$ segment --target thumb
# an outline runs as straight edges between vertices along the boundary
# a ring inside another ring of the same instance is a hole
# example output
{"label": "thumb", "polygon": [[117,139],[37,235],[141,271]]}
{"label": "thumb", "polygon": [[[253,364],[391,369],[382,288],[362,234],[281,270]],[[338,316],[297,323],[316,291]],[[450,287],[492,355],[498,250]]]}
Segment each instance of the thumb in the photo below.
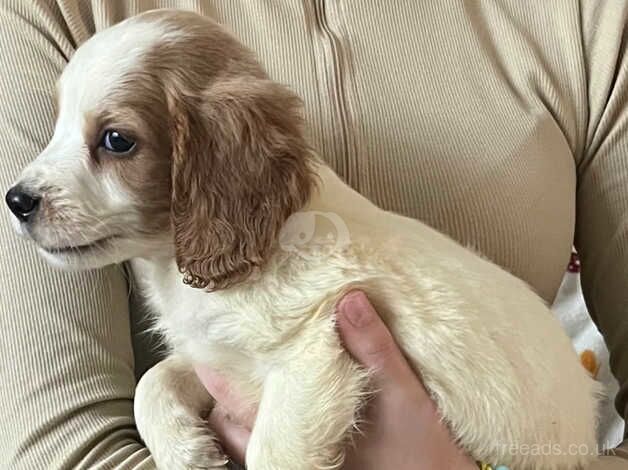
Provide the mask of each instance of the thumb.
{"label": "thumb", "polygon": [[358,362],[375,373],[375,379],[385,382],[391,381],[396,383],[408,380],[416,380],[416,377],[397,345],[390,332],[373,307],[364,293],[356,290],[348,293],[340,301],[337,306],[337,322],[340,334],[346,349]]}

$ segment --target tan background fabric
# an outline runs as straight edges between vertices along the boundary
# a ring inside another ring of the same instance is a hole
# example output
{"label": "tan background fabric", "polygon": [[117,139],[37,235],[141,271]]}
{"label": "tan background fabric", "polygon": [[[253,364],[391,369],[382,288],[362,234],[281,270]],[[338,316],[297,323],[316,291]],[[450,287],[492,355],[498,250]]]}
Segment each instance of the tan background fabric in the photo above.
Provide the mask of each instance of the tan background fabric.
{"label": "tan background fabric", "polygon": [[[0,188],[8,188],[22,167],[44,147],[53,129],[53,84],[74,51],[91,34],[136,13],[158,7],[185,7],[216,18],[256,51],[272,77],[291,86],[304,100],[313,144],[327,161],[354,187],[383,207],[426,221],[464,243],[471,244],[527,282],[549,302],[554,298],[575,240],[583,261],[582,281],[587,303],[611,350],[611,365],[622,387],[616,403],[624,416],[628,397],[628,103],[628,2],[623,0],[425,1],[391,3],[355,0],[247,1],[0,0]],[[134,427],[131,406],[136,373],[157,357],[146,352],[145,338],[134,334],[141,314],[129,307],[127,277],[120,266],[87,273],[62,273],[46,267],[30,246],[14,235],[6,217],[0,217],[0,379],[0,467],[5,468],[152,468],[152,462]],[[600,460],[595,469],[626,468],[626,462],[615,457]],[[135,370],[132,341],[142,352]]]}

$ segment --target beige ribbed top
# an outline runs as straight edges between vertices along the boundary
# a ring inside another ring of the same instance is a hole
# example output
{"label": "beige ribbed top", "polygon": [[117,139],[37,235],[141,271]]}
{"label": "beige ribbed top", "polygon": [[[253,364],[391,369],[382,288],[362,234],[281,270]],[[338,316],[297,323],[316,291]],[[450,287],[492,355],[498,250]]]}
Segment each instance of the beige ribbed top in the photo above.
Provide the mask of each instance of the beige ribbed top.
{"label": "beige ribbed top", "polygon": [[[288,84],[304,99],[313,145],[352,186],[385,208],[419,218],[479,250],[531,284],[548,302],[555,296],[575,239],[583,264],[582,280],[587,303],[610,347],[612,367],[623,387],[616,403],[624,416],[628,397],[628,4],[626,0],[462,0],[380,2],[364,0],[207,1],[107,0],[0,0],[0,188],[7,188],[23,166],[44,147],[53,127],[53,84],[77,46],[95,32],[136,13],[158,7],[186,7],[220,20],[257,53],[273,78]],[[133,425],[132,406],[135,370],[130,326],[137,329],[138,310],[129,307],[127,281],[122,267],[113,267],[95,272],[72,274],[50,270],[36,255],[33,247],[15,237],[6,217],[0,217],[0,468],[152,468],[152,462]],[[626,469],[628,464],[616,457],[598,460],[594,469]],[[155,357],[139,347],[138,363],[150,363]]]}

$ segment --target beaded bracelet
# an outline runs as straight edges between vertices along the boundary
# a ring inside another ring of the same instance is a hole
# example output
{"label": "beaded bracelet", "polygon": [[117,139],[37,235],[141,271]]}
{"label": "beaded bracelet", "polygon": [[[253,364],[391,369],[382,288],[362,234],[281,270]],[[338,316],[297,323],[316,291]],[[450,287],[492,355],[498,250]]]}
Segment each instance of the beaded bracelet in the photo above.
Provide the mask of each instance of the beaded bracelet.
{"label": "beaded bracelet", "polygon": [[480,462],[477,462],[478,466],[480,470],[509,470],[508,466],[503,465],[495,466],[495,467],[489,464]]}

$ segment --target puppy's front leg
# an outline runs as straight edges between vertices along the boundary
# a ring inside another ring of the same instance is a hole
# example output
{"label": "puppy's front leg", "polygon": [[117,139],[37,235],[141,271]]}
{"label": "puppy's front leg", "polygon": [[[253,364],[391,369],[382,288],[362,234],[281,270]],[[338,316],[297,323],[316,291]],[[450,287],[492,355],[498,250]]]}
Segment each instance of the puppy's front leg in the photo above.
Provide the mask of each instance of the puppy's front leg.
{"label": "puppy's front leg", "polygon": [[203,417],[208,413],[213,405],[213,400],[197,378],[189,362],[177,356],[171,356],[153,367],[142,377],[136,389],[134,404],[134,411],[137,427],[152,455],[158,468],[170,470],[187,469],[202,469],[215,468],[226,469],[226,460]]}
{"label": "puppy's front leg", "polygon": [[319,346],[297,354],[290,363],[270,371],[264,383],[262,398],[247,451],[247,470],[296,470],[331,469],[340,467],[344,458],[344,451],[364,397],[367,375],[337,344]]}

